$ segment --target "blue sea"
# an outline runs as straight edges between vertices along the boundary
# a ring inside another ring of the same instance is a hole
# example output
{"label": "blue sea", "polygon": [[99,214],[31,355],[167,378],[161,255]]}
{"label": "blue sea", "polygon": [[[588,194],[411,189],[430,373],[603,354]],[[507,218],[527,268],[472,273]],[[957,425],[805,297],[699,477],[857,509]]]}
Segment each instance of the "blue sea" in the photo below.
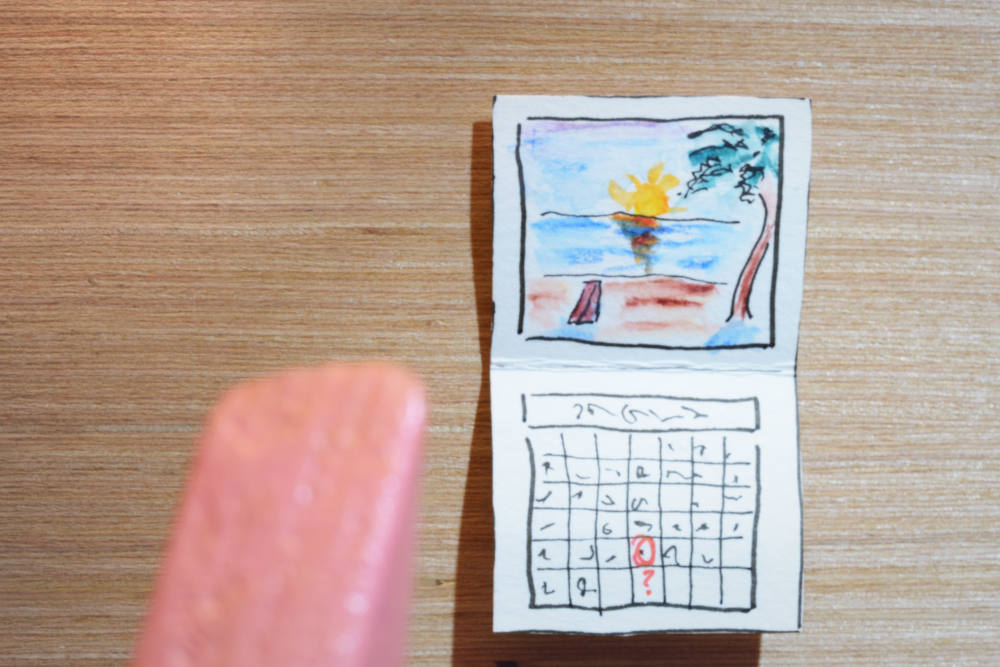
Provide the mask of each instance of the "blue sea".
{"label": "blue sea", "polygon": [[657,241],[648,258],[649,266],[647,270],[645,257],[637,263],[631,245],[632,236],[641,230],[632,225],[631,232],[609,216],[579,217],[550,213],[528,224],[527,252],[532,254],[541,273],[545,275],[591,273],[610,275],[641,275],[649,273],[683,276],[698,280],[725,283],[734,283],[760,230],[758,226],[740,222],[732,223],[711,222],[704,219],[679,219],[675,221],[661,221],[653,233]]}

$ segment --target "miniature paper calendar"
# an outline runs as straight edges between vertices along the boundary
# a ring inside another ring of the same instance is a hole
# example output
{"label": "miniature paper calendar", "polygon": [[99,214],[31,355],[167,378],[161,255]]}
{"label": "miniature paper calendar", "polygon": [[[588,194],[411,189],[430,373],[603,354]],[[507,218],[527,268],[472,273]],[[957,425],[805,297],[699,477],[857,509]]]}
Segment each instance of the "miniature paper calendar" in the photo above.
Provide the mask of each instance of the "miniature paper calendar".
{"label": "miniature paper calendar", "polygon": [[795,388],[795,360],[802,291],[811,131],[807,100],[744,98],[628,98],[499,96],[494,105],[494,319],[491,364],[493,502],[495,521],[494,630],[611,633],[658,631],[795,631],[801,619],[801,498]]}

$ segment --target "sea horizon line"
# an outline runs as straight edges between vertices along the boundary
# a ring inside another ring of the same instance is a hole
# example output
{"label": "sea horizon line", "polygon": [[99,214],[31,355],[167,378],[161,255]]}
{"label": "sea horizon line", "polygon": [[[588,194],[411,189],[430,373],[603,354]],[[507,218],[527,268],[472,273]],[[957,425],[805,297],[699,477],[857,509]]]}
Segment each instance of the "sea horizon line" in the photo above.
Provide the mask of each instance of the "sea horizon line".
{"label": "sea horizon line", "polygon": [[616,211],[611,213],[595,214],[575,214],[552,210],[547,210],[539,214],[543,217],[551,215],[556,215],[564,217],[579,218],[612,218],[617,215],[655,220],[663,222],[703,222],[719,224],[730,224],[728,225],[740,224],[740,220],[726,220],[702,217],[696,217],[676,218],[657,216],[649,216],[629,213],[625,211]]}
{"label": "sea horizon line", "polygon": [[655,273],[632,275],[634,274],[613,274],[591,273],[545,273],[542,277],[584,277],[607,278],[664,278],[681,279],[693,282],[724,286],[728,283],[695,278],[689,276],[678,274]]}

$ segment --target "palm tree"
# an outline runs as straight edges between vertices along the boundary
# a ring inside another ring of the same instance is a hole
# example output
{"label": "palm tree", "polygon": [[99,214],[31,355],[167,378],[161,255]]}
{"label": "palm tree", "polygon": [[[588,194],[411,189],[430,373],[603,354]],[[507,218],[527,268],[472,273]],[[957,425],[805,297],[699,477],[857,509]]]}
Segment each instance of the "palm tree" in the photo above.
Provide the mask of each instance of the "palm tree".
{"label": "palm tree", "polygon": [[727,123],[716,123],[687,135],[689,140],[704,137],[718,142],[702,146],[688,152],[693,169],[681,198],[688,198],[700,192],[731,185],[731,189],[739,191],[739,200],[750,207],[760,202],[763,219],[760,233],[742,269],[733,293],[728,321],[735,317],[744,320],[753,317],[749,307],[750,296],[754,280],[774,237],[777,219],[778,167],[780,137],[773,127],[763,120],[751,120],[738,125]]}

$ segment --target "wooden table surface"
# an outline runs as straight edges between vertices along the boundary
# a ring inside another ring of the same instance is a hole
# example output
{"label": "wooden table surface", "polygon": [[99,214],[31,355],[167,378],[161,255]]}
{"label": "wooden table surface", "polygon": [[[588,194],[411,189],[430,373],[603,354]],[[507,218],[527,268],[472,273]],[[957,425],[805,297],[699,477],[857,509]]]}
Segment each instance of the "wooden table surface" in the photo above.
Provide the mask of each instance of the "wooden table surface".
{"label": "wooden table surface", "polygon": [[[411,365],[425,377],[433,406],[427,453],[410,658],[414,664],[713,663],[1000,663],[1000,523],[998,393],[1000,142],[1000,3],[988,0],[915,0],[907,2],[587,2],[397,3],[323,2],[4,2],[0,11],[0,665],[106,665],[128,661],[202,417],[225,386],[263,371],[330,360],[395,359]],[[491,260],[491,97],[495,94],[733,94],[812,97],[814,143],[804,305],[798,358],[805,525],[805,627],[801,634],[607,638],[490,634],[492,542],[487,375]]]}

